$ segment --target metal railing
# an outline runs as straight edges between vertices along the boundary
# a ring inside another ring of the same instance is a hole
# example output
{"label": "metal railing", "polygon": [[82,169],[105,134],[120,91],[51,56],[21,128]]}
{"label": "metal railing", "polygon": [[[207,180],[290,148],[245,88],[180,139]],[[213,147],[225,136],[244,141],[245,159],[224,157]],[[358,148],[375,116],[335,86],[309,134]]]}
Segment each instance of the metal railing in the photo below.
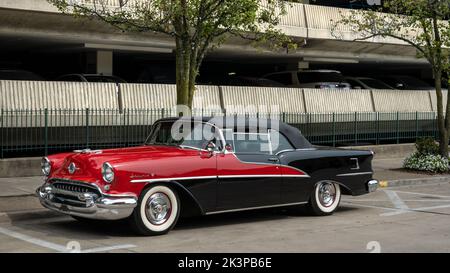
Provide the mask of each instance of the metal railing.
{"label": "metal railing", "polygon": [[[63,110],[0,110],[0,158],[27,156],[40,156],[60,152],[86,148],[97,149],[117,147],[125,147],[141,145],[149,134],[150,126],[158,119],[175,115],[170,110],[164,109],[129,110],[97,110],[85,109]],[[313,144],[334,146],[413,142],[418,138],[428,136],[437,137],[436,112],[392,112],[388,113],[370,112],[356,112],[354,113],[280,113],[279,119],[299,129]],[[218,113],[197,112],[193,115],[215,116],[224,114]],[[250,116],[265,116],[261,114],[246,114]]]}

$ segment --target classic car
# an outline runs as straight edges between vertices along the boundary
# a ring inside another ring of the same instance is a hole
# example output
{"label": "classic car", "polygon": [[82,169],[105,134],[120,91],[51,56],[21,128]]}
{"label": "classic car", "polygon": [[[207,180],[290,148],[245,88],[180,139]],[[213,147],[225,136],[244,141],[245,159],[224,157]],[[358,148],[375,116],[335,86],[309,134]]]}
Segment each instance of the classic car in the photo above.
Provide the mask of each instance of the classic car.
{"label": "classic car", "polygon": [[189,216],[197,214],[204,215],[263,208],[288,206],[294,209],[308,209],[313,215],[331,215],[337,208],[343,195],[364,195],[377,189],[378,181],[374,179],[371,163],[373,156],[372,151],[336,149],[311,145],[298,129],[274,119],[234,117],[197,118],[193,117],[159,119],[153,124],[150,135],[142,146],[128,148],[97,150],[83,150],[49,156],[42,159],[42,170],[45,176],[45,183],[36,190],[42,206],[71,216],[81,221],[85,219],[114,220],[127,218],[138,233],[145,235],[165,234],[174,227],[180,215]]}

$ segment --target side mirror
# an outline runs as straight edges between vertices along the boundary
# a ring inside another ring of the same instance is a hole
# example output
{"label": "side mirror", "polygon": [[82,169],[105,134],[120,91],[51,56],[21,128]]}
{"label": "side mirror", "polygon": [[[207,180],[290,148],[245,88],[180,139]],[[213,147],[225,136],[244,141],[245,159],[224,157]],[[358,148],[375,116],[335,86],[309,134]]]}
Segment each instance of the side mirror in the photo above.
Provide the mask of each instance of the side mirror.
{"label": "side mirror", "polygon": [[214,142],[212,141],[210,141],[206,143],[206,146],[205,144],[200,152],[199,150],[199,153],[200,157],[205,158],[210,158],[214,155],[214,151],[216,151],[216,146]]}
{"label": "side mirror", "polygon": [[233,152],[233,148],[231,144],[227,143],[225,146],[225,150],[228,152]]}
{"label": "side mirror", "polygon": [[209,141],[206,146],[205,150],[206,150],[210,153],[214,152],[216,150],[216,146],[214,142],[210,141]]}

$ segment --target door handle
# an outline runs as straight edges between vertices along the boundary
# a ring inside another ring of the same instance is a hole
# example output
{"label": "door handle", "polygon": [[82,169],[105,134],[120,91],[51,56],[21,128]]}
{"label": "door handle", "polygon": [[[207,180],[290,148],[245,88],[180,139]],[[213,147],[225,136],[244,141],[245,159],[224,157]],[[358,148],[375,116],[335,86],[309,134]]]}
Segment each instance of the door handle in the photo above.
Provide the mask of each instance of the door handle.
{"label": "door handle", "polygon": [[268,161],[274,162],[278,162],[280,160],[276,157],[270,157],[272,158],[268,158]]}

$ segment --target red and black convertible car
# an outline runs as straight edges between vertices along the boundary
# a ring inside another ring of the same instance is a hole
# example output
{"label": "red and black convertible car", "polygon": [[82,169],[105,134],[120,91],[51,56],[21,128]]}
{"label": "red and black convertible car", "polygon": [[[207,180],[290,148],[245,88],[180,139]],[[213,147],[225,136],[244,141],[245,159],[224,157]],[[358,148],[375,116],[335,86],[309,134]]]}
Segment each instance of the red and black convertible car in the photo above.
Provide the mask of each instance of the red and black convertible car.
{"label": "red and black convertible car", "polygon": [[362,195],[376,190],[378,183],[373,177],[371,162],[374,154],[370,151],[335,149],[313,146],[304,138],[299,130],[277,120],[233,117],[218,117],[214,118],[168,118],[159,120],[155,123],[145,144],[139,147],[101,150],[83,150],[49,156],[42,159],[42,168],[46,182],[36,190],[42,206],[70,215],[79,220],[88,219],[114,220],[128,218],[137,232],[146,235],[155,235],[167,233],[174,227],[180,215],[209,214],[272,207],[290,206],[296,208],[304,204],[314,215],[329,215],[336,210],[343,194]]}

